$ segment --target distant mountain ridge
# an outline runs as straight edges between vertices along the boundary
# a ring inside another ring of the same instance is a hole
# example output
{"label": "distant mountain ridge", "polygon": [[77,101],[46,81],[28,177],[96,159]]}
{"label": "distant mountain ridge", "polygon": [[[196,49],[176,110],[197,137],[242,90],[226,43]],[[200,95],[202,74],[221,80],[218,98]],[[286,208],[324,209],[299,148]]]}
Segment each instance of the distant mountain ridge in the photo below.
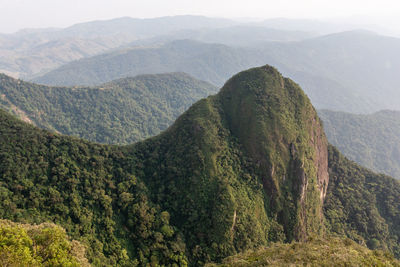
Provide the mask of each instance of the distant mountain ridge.
{"label": "distant mountain ridge", "polygon": [[97,84],[113,79],[145,73],[163,72],[167,70],[184,71],[197,78],[221,86],[227,78],[242,69],[268,64],[278,67],[283,73],[299,82],[318,109],[327,109],[357,113],[369,113],[383,109],[400,109],[400,105],[397,100],[400,96],[400,79],[397,72],[400,67],[400,39],[378,35],[367,31],[352,31],[328,35],[297,42],[270,42],[250,48],[242,47],[240,48],[217,44],[207,44],[190,40],[180,40],[149,48],[139,47],[121,50],[72,62],[35,79],[34,82],[57,85],[63,84],[68,85]]}
{"label": "distant mountain ridge", "polygon": [[142,38],[149,38],[158,35],[184,29],[194,29],[206,27],[210,28],[227,27],[238,23],[227,19],[211,18],[200,16],[175,16],[173,17],[165,17],[150,19],[136,19],[127,17],[101,21],[95,21],[77,24],[63,29],[32,29],[23,30],[13,34],[4,34],[0,35],[0,71],[15,77],[27,78],[28,77],[32,78],[71,61],[105,52]]}
{"label": "distant mountain ridge", "polygon": [[168,34],[164,34],[151,38],[146,38],[138,40],[126,45],[126,47],[133,46],[146,46],[164,44],[176,40],[190,39],[190,40],[208,43],[217,43],[231,46],[252,47],[267,42],[286,42],[303,40],[317,36],[317,34],[303,31],[294,31],[277,29],[254,25],[242,24],[219,28],[206,28],[181,30]]}
{"label": "distant mountain ridge", "polygon": [[359,115],[341,112],[335,112],[327,110],[319,110],[318,113],[324,123],[324,128],[329,141],[339,149],[344,155],[360,164],[376,171],[381,172],[396,178],[400,180],[400,111],[393,111],[387,110],[365,115]]}
{"label": "distant mountain ridge", "polygon": [[[240,70],[248,67],[255,61],[262,65],[263,59],[259,57],[257,50],[248,50],[244,48],[235,48],[219,44],[205,44],[201,42],[189,40],[176,40],[163,45],[149,48],[136,47],[132,48],[128,48],[110,53],[73,62],[59,68],[41,77],[34,79],[35,82],[46,84],[74,86],[72,85],[94,85],[106,82],[113,79],[148,73],[161,73],[168,70],[177,71],[182,71],[186,69],[190,74],[198,78],[201,77],[206,81],[221,86],[227,77]],[[99,65],[100,61],[108,63]]]}

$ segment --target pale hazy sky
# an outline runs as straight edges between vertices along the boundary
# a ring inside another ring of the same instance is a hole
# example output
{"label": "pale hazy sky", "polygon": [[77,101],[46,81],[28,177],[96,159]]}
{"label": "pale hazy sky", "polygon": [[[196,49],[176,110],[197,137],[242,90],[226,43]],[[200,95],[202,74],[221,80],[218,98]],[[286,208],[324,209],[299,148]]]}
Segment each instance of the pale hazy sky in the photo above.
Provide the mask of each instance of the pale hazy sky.
{"label": "pale hazy sky", "polygon": [[107,19],[125,16],[144,18],[175,15],[183,15],[187,14],[234,18],[247,17],[267,18],[278,17],[301,18],[325,18],[361,16],[370,16],[375,18],[372,23],[378,22],[392,28],[396,25],[400,25],[400,0],[277,0],[147,0],[0,0],[0,32],[13,32],[22,28],[55,27],[64,27],[81,22],[102,19]]}

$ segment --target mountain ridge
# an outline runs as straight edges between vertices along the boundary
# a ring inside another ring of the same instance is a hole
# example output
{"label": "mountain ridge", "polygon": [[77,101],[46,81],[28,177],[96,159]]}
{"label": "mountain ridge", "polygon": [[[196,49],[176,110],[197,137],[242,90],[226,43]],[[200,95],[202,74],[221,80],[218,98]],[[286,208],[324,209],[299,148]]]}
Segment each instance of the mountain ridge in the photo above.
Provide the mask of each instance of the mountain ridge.
{"label": "mountain ridge", "polygon": [[274,67],[266,66],[244,71],[232,77],[217,95],[210,96],[195,103],[161,134],[141,142],[123,147],[101,145],[44,131],[17,120],[0,110],[0,193],[1,217],[14,220],[35,221],[50,220],[62,225],[72,237],[88,246],[88,258],[94,265],[177,264],[203,265],[211,261],[219,261],[227,256],[276,242],[305,241],[315,235],[324,237],[328,232],[342,238],[348,237],[372,248],[387,249],[399,257],[400,215],[400,183],[392,178],[371,172],[349,161],[327,142],[320,120],[309,99],[297,84],[281,75]]}
{"label": "mountain ridge", "polygon": [[400,151],[398,133],[400,130],[400,111],[387,110],[383,110],[370,114],[355,114],[325,110],[317,111],[324,122],[324,127],[330,142],[338,148],[344,155],[362,165],[376,171],[384,173],[398,179],[400,178]]}
{"label": "mountain ridge", "polygon": [[[327,109],[359,113],[369,113],[382,109],[400,109],[399,104],[394,100],[400,97],[394,88],[398,88],[400,84],[396,70],[400,68],[400,55],[397,48],[400,43],[400,39],[356,31],[352,31],[313,38],[296,42],[269,42],[250,47],[232,47],[224,45],[204,43],[185,40],[174,41],[149,48],[139,47],[132,50],[123,49],[118,53],[101,55],[65,65],[33,80],[49,84],[97,84],[118,77],[122,77],[147,72],[163,72],[167,70],[184,71],[198,78],[220,86],[230,77],[241,70],[262,65],[267,63],[280,69],[283,74],[296,80],[302,86],[318,109]],[[182,56],[178,50],[186,51]]]}
{"label": "mountain ridge", "polygon": [[48,29],[28,30],[22,31],[12,34],[6,34],[0,35],[0,72],[4,72],[15,77],[25,78],[24,79],[36,77],[73,60],[77,60],[88,56],[92,56],[112,50],[142,38],[148,38],[182,29],[195,29],[204,27],[208,27],[212,28],[233,25],[237,23],[227,19],[206,17],[202,16],[173,16],[160,18],[148,19],[120,18],[109,20],[87,22],[73,25],[67,28],[55,29]]}
{"label": "mountain ridge", "polygon": [[185,73],[170,73],[168,74],[144,75],[117,80],[95,87],[80,88],[76,87],[50,87],[17,80],[4,75],[0,75],[0,106],[10,111],[24,119],[33,123],[38,126],[65,134],[78,136],[86,139],[103,143],[118,143],[128,144],[156,134],[168,127],[173,121],[179,115],[194,102],[215,92],[216,88],[208,83],[195,79]]}

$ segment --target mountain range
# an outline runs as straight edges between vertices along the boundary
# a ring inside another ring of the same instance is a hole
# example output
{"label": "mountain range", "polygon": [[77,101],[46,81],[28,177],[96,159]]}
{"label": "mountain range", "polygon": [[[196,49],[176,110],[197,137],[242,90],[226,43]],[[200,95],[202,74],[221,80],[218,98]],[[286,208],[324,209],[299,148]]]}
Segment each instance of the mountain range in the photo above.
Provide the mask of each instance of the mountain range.
{"label": "mountain range", "polygon": [[82,23],[63,29],[24,30],[14,34],[0,35],[0,71],[15,77],[19,77],[50,85],[66,86],[79,85],[97,85],[117,79],[142,74],[170,72],[185,72],[197,78],[220,86],[235,73],[246,68],[268,64],[278,67],[283,74],[293,78],[303,87],[317,108],[356,113],[370,113],[385,109],[400,109],[397,102],[399,82],[396,71],[399,67],[398,38],[384,36],[361,30],[343,31],[356,28],[353,26],[306,20],[271,19],[259,22],[241,22],[225,19],[196,16],[177,16],[147,19],[120,18],[111,20]]}
{"label": "mountain range", "polygon": [[[52,87],[30,83],[4,76],[0,76],[0,107],[12,113],[22,119],[39,127],[67,135],[75,136],[96,142],[110,144],[127,144],[139,141],[158,134],[165,129],[194,102],[202,98],[215,93],[217,88],[208,83],[197,80],[184,73],[173,73],[169,74],[143,75],[132,78],[124,78],[94,87],[69,88],[65,87]],[[335,145],[345,156],[361,165],[396,178],[400,178],[400,161],[398,133],[400,129],[400,115],[395,111],[383,111],[369,115],[357,115],[348,113],[325,110],[319,110],[329,142]]]}
{"label": "mountain range", "polygon": [[240,24],[227,27],[217,28],[212,28],[190,29],[176,31],[168,34],[160,35],[154,37],[137,40],[125,46],[127,47],[142,46],[149,46],[163,44],[176,40],[183,40],[187,39],[207,43],[215,43],[238,47],[253,47],[266,42],[287,42],[305,40],[319,35],[317,34],[305,31],[287,30],[283,30],[275,28],[270,28],[257,25],[247,24]]}
{"label": "mountain range", "polygon": [[189,29],[228,27],[238,23],[227,19],[211,18],[199,16],[175,16],[150,19],[138,19],[126,17],[102,21],[94,21],[77,24],[71,26],[63,29],[52,28],[46,29],[28,29],[22,30],[13,34],[0,34],[0,72],[6,73],[15,77],[30,78],[42,74],[71,61],[105,52],[130,43],[135,40],[152,37],[180,30]]}
{"label": "mountain range", "polygon": [[[141,265],[202,265],[211,261],[219,261],[228,256],[276,242],[309,241],[315,236],[322,238],[331,235],[341,238],[349,238],[372,249],[385,249],[400,257],[400,183],[391,177],[374,173],[348,160],[335,148],[328,143],[323,130],[322,123],[308,98],[296,83],[284,77],[273,67],[264,66],[239,73],[227,81],[218,94],[198,101],[177,119],[173,125],[159,135],[128,146],[100,145],[42,130],[18,120],[4,111],[0,111],[0,216],[5,219],[28,223],[51,221],[65,228],[68,235],[86,246],[88,260],[95,266],[114,265],[128,266]],[[372,262],[381,261],[382,253],[369,254]],[[343,241],[345,246],[360,250],[352,243]],[[389,257],[382,260],[395,265],[396,261]],[[331,247],[337,241],[327,241]]]}
{"label": "mountain range", "polygon": [[240,70],[261,65],[267,63],[277,67],[286,75],[295,79],[304,89],[318,109],[326,109],[356,113],[369,113],[385,109],[400,109],[398,101],[400,82],[396,71],[400,68],[400,56],[398,48],[400,44],[400,39],[391,37],[382,36],[366,31],[341,32],[340,33],[298,41],[288,42],[269,42],[251,47],[234,47],[218,44],[212,44],[189,40],[178,40],[163,44],[154,44],[150,47],[131,47],[69,63],[40,77],[34,79],[35,82],[53,85],[96,85],[113,79],[148,73],[155,73],[175,71],[183,71],[199,79],[207,81],[218,86],[222,86],[224,81]]}
{"label": "mountain range", "polygon": [[358,29],[353,25],[299,19],[235,20],[197,16],[176,16],[148,19],[122,18],[81,23],[67,28],[27,29],[11,34],[0,34],[0,266],[296,266],[311,265],[344,266],[400,266],[400,151],[398,134],[400,130],[400,78],[400,39]]}

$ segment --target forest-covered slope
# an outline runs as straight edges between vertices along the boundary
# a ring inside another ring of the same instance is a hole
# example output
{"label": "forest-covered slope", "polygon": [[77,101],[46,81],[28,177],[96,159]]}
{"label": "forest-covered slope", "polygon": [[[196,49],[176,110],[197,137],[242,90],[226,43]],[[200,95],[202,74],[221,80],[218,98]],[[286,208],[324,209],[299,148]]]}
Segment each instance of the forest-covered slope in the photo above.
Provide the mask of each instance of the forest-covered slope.
{"label": "forest-covered slope", "polygon": [[324,128],[330,143],[334,145],[347,157],[366,167],[370,168],[378,172],[384,173],[400,180],[400,112],[387,110],[371,114],[362,115],[324,110],[319,110],[318,113],[324,123]]}
{"label": "forest-covered slope", "polygon": [[0,74],[0,107],[15,114],[24,120],[43,128],[55,131],[63,134],[77,136],[89,140],[102,143],[125,144],[134,142],[157,134],[172,124],[175,119],[197,100],[216,92],[216,88],[208,83],[197,80],[184,73],[172,73],[168,74],[145,75],[117,80],[92,88],[81,88],[51,87],[25,82]]}
{"label": "forest-covered slope", "polygon": [[324,236],[331,233],[363,242],[371,247],[386,248],[398,255],[398,234],[400,185],[396,180],[372,173],[346,160],[336,151],[328,146],[320,121],[313,106],[297,84],[281,75],[275,68],[264,66],[239,73],[229,80],[219,93],[196,103],[169,128],[159,136],[125,147],[100,145],[44,131],[17,120],[4,112],[0,112],[0,218],[32,223],[51,221],[63,226],[71,237],[87,245],[87,257],[94,265],[179,264],[201,265],[210,261],[218,261],[227,256],[275,242],[305,241],[311,236]]}
{"label": "forest-covered slope", "polygon": [[389,249],[398,259],[400,256],[400,182],[388,176],[382,174],[378,174],[366,169],[347,159],[334,147],[330,145],[329,150],[329,159],[330,181],[328,188],[328,192],[324,206],[324,211],[328,226],[327,230],[332,233],[342,236],[346,236],[354,240],[371,248]]}
{"label": "forest-covered slope", "polygon": [[71,238],[78,240],[87,247],[87,257],[94,266],[133,266],[154,261],[166,264],[175,262],[181,264],[185,263],[184,251],[185,247],[181,238],[169,224],[169,214],[149,201],[145,184],[128,171],[132,166],[125,166],[125,157],[121,150],[114,147],[94,144],[74,138],[62,136],[42,130],[17,120],[1,110],[0,124],[0,218],[27,223],[53,222],[63,227]]}
{"label": "forest-covered slope", "polygon": [[218,95],[199,101],[180,117],[173,126],[161,135],[136,145],[136,156],[144,158],[143,176],[149,188],[153,193],[151,198],[160,203],[173,214],[170,219],[187,236],[186,243],[189,248],[196,248],[192,252],[195,257],[206,257],[210,260],[228,255],[273,241],[303,240],[311,233],[319,233],[323,232],[322,205],[328,183],[327,162],[327,142],[321,128],[316,113],[308,99],[295,83],[282,77],[274,68],[266,66],[239,73],[227,82]]}

